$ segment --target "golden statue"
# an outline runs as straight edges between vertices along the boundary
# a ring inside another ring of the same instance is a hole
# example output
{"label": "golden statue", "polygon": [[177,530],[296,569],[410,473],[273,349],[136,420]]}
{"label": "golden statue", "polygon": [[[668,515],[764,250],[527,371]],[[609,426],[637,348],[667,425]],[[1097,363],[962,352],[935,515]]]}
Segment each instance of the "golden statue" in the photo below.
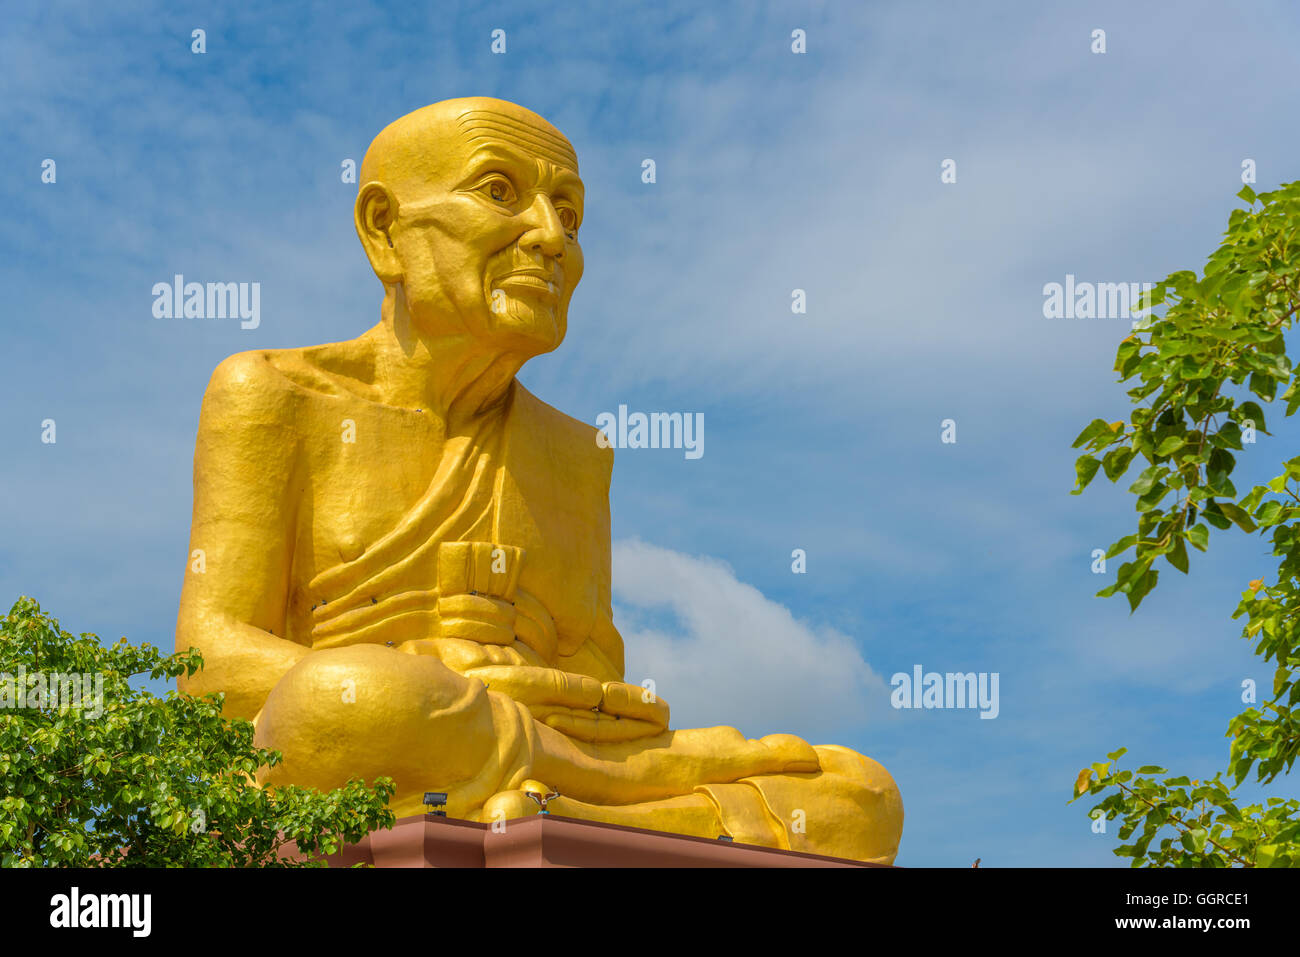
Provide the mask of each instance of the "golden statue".
{"label": "golden statue", "polygon": [[191,553],[178,619],[177,647],[201,649],[207,666],[182,686],[191,693],[225,692],[225,713],[256,721],[256,741],[285,755],[261,780],[330,789],[354,778],[394,777],[398,787],[391,806],[399,816],[420,813],[425,790],[447,791],[449,815],[480,822],[516,818],[539,811],[527,793],[559,791],[550,808],[559,815],[877,862],[893,862],[904,818],[896,784],[880,764],[844,747],[811,745],[789,734],[750,740],[731,727],[670,731],[668,705],[640,686],[623,683],[624,647],[611,618],[609,490],[613,457],[592,428],[534,398],[514,377],[526,360],[558,348],[565,335],[568,302],[584,270],[579,235],[585,197],[574,148],[548,121],[512,102],[466,97],[421,108],[380,131],[364,157],[355,207],[355,229],[384,291],[380,322],[355,340],[303,348],[239,353],[219,364],[205,394],[196,443]]}

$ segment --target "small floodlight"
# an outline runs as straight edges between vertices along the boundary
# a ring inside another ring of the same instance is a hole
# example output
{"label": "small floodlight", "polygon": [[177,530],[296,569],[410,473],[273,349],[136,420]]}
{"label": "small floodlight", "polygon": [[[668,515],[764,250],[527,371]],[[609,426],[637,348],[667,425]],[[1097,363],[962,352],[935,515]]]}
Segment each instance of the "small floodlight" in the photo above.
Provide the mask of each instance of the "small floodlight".
{"label": "small floodlight", "polygon": [[446,816],[445,808],[447,803],[448,796],[446,792],[425,792],[423,798],[424,805],[429,808],[432,815],[442,817]]}

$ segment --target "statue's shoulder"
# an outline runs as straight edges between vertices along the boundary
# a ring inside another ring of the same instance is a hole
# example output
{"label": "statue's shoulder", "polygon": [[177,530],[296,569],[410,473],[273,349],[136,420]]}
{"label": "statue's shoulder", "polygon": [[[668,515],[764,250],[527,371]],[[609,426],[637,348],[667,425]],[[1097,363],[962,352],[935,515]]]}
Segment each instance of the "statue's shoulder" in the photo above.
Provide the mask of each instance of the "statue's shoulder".
{"label": "statue's shoulder", "polygon": [[248,351],[234,354],[221,361],[212,374],[205,395],[205,405],[216,403],[231,404],[266,396],[284,388],[284,382],[269,361],[265,351]]}
{"label": "statue's shoulder", "polygon": [[535,396],[516,380],[511,415],[526,436],[551,445],[559,460],[577,460],[588,464],[608,481],[613,465],[613,450],[598,443],[599,430],[555,408]]}
{"label": "statue's shoulder", "polygon": [[238,394],[249,389],[267,385],[267,380],[275,378],[275,371],[268,359],[266,351],[258,350],[232,354],[218,364],[213,373],[207,391],[228,392]]}
{"label": "statue's shoulder", "polygon": [[290,402],[296,397],[312,393],[338,395],[347,390],[341,374],[333,367],[339,363],[339,353],[352,343],[336,343],[308,347],[249,351],[231,355],[217,366],[209,383],[205,401],[236,404],[255,403],[266,408]]}
{"label": "statue's shoulder", "polygon": [[271,411],[288,403],[294,390],[293,382],[282,373],[272,356],[274,352],[290,350],[257,350],[233,354],[218,364],[211,377],[204,396],[204,412],[212,412],[218,409]]}
{"label": "statue's shoulder", "polygon": [[295,414],[292,387],[270,363],[264,351],[250,351],[231,355],[218,364],[211,377],[202,401],[196,444],[196,464],[201,460],[211,472],[216,463],[235,461],[253,449],[266,468],[276,459],[289,454],[293,444],[285,439],[291,434]]}

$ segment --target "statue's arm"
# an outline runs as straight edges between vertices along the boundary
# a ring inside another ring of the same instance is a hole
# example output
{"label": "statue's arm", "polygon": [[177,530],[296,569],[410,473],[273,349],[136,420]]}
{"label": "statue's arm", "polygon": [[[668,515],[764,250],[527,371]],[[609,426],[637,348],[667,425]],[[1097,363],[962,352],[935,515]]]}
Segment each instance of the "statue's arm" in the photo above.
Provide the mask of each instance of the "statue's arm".
{"label": "statue's arm", "polygon": [[599,464],[600,486],[600,499],[594,510],[597,517],[596,541],[597,545],[592,572],[596,586],[596,613],[591,632],[579,653],[589,657],[604,666],[599,677],[604,681],[621,681],[624,675],[625,661],[623,640],[612,620],[612,541],[609,497],[614,459],[614,450],[597,445],[593,436],[592,442]]}
{"label": "statue's arm", "polygon": [[178,618],[176,641],[178,650],[196,646],[204,656],[204,670],[181,682],[182,689],[197,694],[224,691],[226,715],[252,719],[280,677],[309,652],[307,648],[284,638],[292,555],[293,485],[297,459],[291,386],[257,353],[244,353],[229,358],[218,367],[204,397],[194,459],[194,498],[189,559]]}
{"label": "statue's arm", "polygon": [[[599,712],[621,718],[622,736],[629,740],[657,734],[669,728],[670,708],[652,689],[624,682],[625,661],[623,640],[612,619],[612,574],[609,487],[612,476],[613,450],[595,446],[599,473],[598,500],[592,503],[592,512],[598,518],[595,531],[596,549],[591,573],[596,586],[594,618],[590,632],[572,654],[560,658],[558,666],[563,670],[596,679],[603,686]],[[585,737],[580,727],[565,725],[566,732],[579,737]],[[588,715],[576,715],[579,723],[598,724]]]}

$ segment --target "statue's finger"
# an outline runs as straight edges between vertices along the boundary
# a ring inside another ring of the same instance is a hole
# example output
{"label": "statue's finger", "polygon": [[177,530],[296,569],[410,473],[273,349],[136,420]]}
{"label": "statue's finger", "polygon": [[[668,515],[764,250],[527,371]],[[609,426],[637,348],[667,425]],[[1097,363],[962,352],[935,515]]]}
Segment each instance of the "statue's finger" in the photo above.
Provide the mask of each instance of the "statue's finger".
{"label": "statue's finger", "polygon": [[622,682],[605,682],[602,689],[603,693],[600,707],[601,711],[620,716],[644,720],[664,728],[669,725],[670,710],[667,702],[638,685],[633,685]]}
{"label": "statue's finger", "polygon": [[588,742],[604,743],[627,741],[663,734],[663,728],[657,724],[632,718],[616,718],[608,714],[571,712],[553,713],[544,719],[543,723],[569,737]]}
{"label": "statue's finger", "polygon": [[474,668],[466,671],[465,676],[479,678],[493,691],[505,694],[526,705],[554,705],[588,712],[597,707],[601,699],[602,690],[599,682],[589,677],[558,671],[553,668],[503,665]]}

